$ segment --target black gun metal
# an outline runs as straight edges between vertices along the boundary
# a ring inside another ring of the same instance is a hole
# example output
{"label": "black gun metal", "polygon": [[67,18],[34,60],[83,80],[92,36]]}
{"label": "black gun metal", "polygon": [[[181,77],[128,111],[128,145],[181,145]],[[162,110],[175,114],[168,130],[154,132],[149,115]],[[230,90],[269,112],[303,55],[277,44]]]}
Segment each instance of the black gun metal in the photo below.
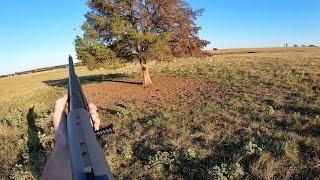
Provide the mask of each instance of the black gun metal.
{"label": "black gun metal", "polygon": [[113,129],[112,124],[105,128],[100,131],[95,132],[92,125],[93,121],[89,112],[89,107],[86,99],[83,92],[79,79],[75,73],[73,61],[73,57],[69,56],[69,69],[68,92],[68,104],[67,125],[68,145],[71,161],[70,159],[73,179],[78,180],[106,180],[113,179],[113,177],[107,162],[103,151],[97,139],[97,138],[104,134],[114,133]]}

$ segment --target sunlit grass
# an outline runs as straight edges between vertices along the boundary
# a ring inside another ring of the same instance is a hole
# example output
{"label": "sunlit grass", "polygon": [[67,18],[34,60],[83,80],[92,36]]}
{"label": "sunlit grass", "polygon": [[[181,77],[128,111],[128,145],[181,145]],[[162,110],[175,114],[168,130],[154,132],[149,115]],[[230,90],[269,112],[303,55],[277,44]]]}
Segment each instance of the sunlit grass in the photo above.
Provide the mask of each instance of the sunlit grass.
{"label": "sunlit grass", "polygon": [[[201,59],[193,58],[176,59],[171,62],[149,62],[152,77],[180,76],[192,79],[198,78],[207,80],[217,87],[217,91],[205,92],[207,99],[192,102],[192,114],[189,104],[163,104],[155,108],[146,103],[123,102],[122,106],[114,104],[114,114],[104,110],[100,111],[103,122],[113,122],[119,131],[114,135],[103,139],[102,143],[113,172],[117,178],[188,178],[213,179],[227,177],[256,179],[261,177],[267,179],[319,177],[320,128],[320,48],[268,48],[264,49],[250,49],[220,50],[213,52],[213,56]],[[45,81],[67,79],[67,68],[0,79],[0,100],[1,104],[0,117],[0,172],[4,177],[25,178],[39,177],[45,158],[52,150],[53,131],[51,127],[51,113],[54,100],[67,91],[64,87],[49,86]],[[138,63],[131,63],[120,69],[89,71],[84,67],[79,67],[75,70],[79,76],[125,73],[131,76],[140,76],[140,67]],[[38,136],[42,149],[37,152],[28,152],[36,138],[28,138],[36,135],[29,129],[27,119],[30,109],[37,115],[33,117],[39,130]],[[37,162],[29,158],[37,159]]]}

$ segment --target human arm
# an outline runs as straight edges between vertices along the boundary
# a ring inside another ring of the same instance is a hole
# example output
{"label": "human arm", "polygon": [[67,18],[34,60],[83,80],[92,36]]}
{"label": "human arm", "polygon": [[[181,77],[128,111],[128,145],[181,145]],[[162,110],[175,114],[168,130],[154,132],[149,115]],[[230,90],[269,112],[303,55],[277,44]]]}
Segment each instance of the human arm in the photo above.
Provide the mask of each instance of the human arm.
{"label": "human arm", "polygon": [[[53,124],[55,132],[55,146],[52,154],[46,163],[44,168],[43,173],[42,179],[49,180],[53,179],[53,180],[57,179],[61,180],[68,179],[72,179],[72,176],[70,160],[68,145],[67,132],[67,120],[65,112],[65,107],[69,96],[65,95],[56,101],[54,110],[53,115]],[[97,108],[92,102],[89,106],[90,112],[95,130],[99,130],[100,121],[99,116],[97,112]]]}

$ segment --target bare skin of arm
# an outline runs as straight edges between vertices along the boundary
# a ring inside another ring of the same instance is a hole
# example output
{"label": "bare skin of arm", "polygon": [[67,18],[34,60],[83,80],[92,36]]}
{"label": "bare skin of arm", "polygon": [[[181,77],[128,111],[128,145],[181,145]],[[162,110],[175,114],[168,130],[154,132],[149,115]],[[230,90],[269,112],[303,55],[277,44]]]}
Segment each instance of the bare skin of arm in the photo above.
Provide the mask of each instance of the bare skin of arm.
{"label": "bare skin of arm", "polygon": [[[63,180],[72,179],[72,176],[70,160],[67,138],[67,126],[65,110],[66,105],[68,97],[66,95],[56,101],[53,116],[53,124],[55,132],[55,147],[53,152],[51,156],[46,163],[44,168],[42,178],[40,179],[47,180],[57,180],[55,179]],[[97,108],[93,103],[89,104],[90,112],[95,130],[99,130],[100,121],[99,116],[97,112]]]}

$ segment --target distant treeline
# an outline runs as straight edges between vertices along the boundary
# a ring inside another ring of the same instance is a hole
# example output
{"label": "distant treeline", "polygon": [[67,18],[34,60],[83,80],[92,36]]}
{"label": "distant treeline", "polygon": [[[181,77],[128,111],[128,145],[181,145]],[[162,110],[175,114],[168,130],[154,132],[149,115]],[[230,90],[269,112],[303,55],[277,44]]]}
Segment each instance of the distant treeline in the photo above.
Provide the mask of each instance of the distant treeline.
{"label": "distant treeline", "polygon": [[[40,68],[32,70],[25,71],[12,73],[13,74],[1,75],[0,74],[0,78],[8,77],[13,76],[19,75],[28,74],[39,72],[47,71],[49,70],[60,69],[65,68],[69,65],[66,64],[64,65],[52,66],[50,67]],[[80,66],[83,64],[81,63],[76,63],[75,66]]]}

